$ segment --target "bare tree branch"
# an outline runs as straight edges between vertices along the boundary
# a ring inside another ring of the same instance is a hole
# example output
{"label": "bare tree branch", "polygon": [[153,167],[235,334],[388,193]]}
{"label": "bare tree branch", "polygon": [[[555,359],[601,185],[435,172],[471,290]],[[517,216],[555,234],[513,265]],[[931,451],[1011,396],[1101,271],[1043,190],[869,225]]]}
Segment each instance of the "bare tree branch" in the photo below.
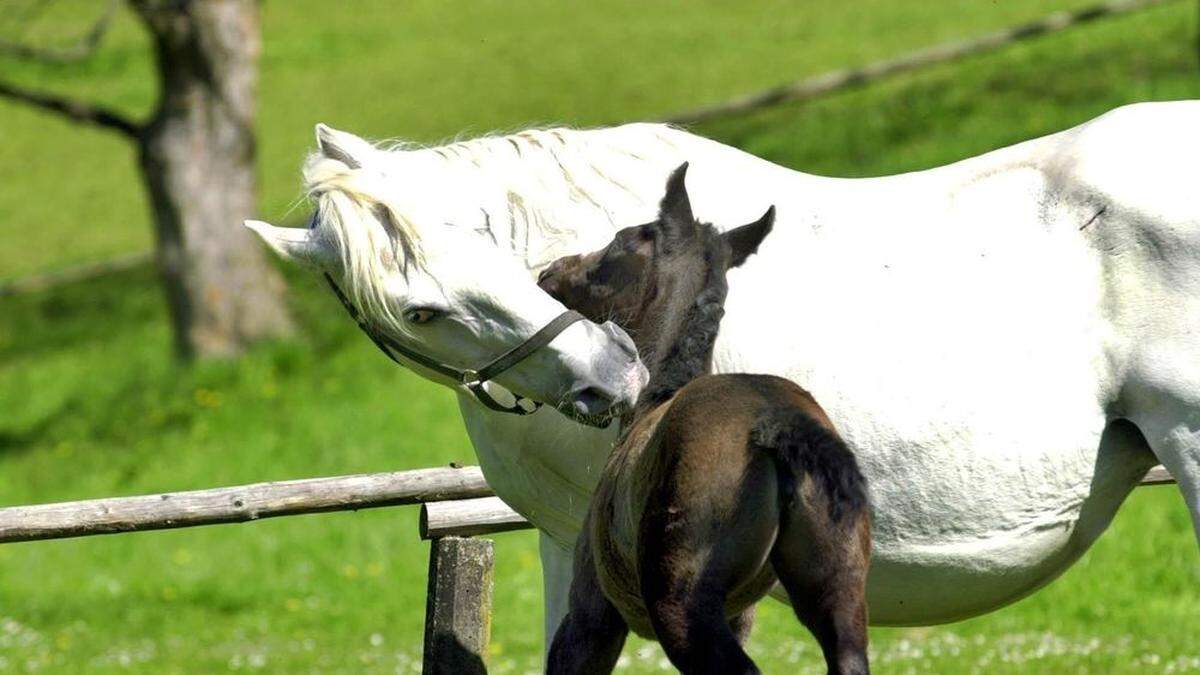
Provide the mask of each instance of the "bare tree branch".
{"label": "bare tree branch", "polygon": [[57,113],[78,122],[90,124],[114,130],[134,139],[138,138],[142,131],[142,126],[119,112],[106,107],[70,98],[23,88],[8,82],[0,81],[0,98],[5,98]]}
{"label": "bare tree branch", "polygon": [[105,10],[88,31],[74,44],[63,47],[39,47],[19,42],[0,40],[0,55],[25,60],[64,64],[80,61],[89,57],[95,52],[109,28],[117,7],[117,0],[110,0]]}

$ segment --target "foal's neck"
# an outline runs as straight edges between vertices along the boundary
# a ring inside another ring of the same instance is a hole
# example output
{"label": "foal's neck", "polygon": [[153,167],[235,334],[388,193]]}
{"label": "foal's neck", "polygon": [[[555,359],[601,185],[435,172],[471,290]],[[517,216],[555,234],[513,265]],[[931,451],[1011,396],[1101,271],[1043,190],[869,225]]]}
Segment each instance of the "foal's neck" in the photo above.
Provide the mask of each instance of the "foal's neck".
{"label": "foal's neck", "polygon": [[655,308],[658,315],[652,328],[640,331],[648,345],[638,345],[640,351],[650,355],[649,382],[636,404],[639,410],[654,406],[669,399],[680,389],[694,379],[711,371],[711,362],[715,341],[723,314],[727,288],[724,266],[718,253],[710,248],[704,253],[704,276],[696,291],[682,296],[672,294],[661,308]]}

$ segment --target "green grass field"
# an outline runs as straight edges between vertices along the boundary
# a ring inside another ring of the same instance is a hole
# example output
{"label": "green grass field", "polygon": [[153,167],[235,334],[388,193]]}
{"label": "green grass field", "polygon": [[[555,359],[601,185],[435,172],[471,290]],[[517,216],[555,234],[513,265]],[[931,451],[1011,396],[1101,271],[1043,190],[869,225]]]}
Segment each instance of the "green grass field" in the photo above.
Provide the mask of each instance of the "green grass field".
{"label": "green grass field", "polygon": [[[280,221],[296,198],[298,165],[318,120],[370,135],[424,140],[557,121],[582,125],[661,115],[764,85],[1035,17],[1048,8],[1031,0],[993,2],[723,3],[411,3],[364,2],[334,13],[326,2],[266,2],[261,129],[262,211]],[[423,467],[473,459],[451,395],[389,365],[358,333],[315,279],[288,270],[302,337],[259,347],[242,360],[183,368],[171,362],[163,301],[150,271],[142,269],[32,295],[0,299],[0,504],[16,504],[205,487],[263,480]],[[0,672],[411,672],[419,668],[427,546],[418,542],[412,508],[279,519],[253,524],[0,547]],[[793,167],[820,173],[867,175],[928,167],[1075,124],[1123,102],[1200,96],[1192,3],[1180,3],[820,101],[707,125],[698,131]],[[1063,578],[1023,602],[978,619],[942,627],[873,630],[873,654],[878,672],[1132,673],[1200,670],[1195,624],[1200,617],[1200,558],[1183,503],[1173,488],[1141,488],[1122,510],[1111,531]],[[148,247],[148,225],[129,150],[118,140],[0,102],[6,161],[0,166],[0,279]],[[541,647],[540,579],[534,537],[520,533],[497,536],[497,587],[491,667],[497,673],[537,671]],[[100,59],[80,71],[0,64],[6,76],[95,97],[137,113],[152,100],[144,46],[132,21],[124,19]],[[822,672],[817,648],[780,604],[764,603],[751,648],[767,672]],[[665,667],[659,649],[636,641],[625,652],[623,672],[655,672]]]}

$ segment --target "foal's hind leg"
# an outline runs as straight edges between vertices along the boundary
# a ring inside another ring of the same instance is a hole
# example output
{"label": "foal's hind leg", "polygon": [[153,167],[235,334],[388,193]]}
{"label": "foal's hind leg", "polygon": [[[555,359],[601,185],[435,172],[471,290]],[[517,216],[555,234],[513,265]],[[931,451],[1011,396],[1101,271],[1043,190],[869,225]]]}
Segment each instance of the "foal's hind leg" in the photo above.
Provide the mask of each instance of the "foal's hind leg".
{"label": "foal's hind leg", "polygon": [[830,675],[866,675],[869,671],[867,652],[868,637],[865,586],[870,549],[869,528],[864,514],[860,521],[860,528],[813,537],[813,530],[805,526],[785,526],[771,555],[771,561],[777,576],[787,592],[795,614],[814,636],[821,647]]}
{"label": "foal's hind leg", "polygon": [[767,567],[767,558],[776,534],[774,483],[764,480],[760,472],[749,471],[740,485],[710,487],[706,491],[679,490],[674,483],[664,487],[644,514],[639,535],[639,571],[642,595],[656,635],[671,662],[683,673],[756,673],[760,672],[741,646],[751,625],[752,609],[730,619],[726,612],[727,596],[736,589],[751,598],[761,597],[775,580]]}
{"label": "foal's hind leg", "polygon": [[703,584],[689,588],[693,580],[678,578],[661,580],[666,582],[658,591],[646,595],[645,586],[643,591],[655,633],[670,661],[685,675],[712,673],[717,674],[756,674],[760,672],[739,644],[739,639],[724,614],[724,594]]}

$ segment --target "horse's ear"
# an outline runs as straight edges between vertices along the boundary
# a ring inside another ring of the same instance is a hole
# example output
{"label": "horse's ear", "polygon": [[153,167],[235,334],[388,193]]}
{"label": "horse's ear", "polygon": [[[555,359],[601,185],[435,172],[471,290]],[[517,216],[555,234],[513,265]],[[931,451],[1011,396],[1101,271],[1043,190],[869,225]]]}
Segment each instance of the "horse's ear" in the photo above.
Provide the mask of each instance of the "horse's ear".
{"label": "horse's ear", "polygon": [[312,229],[284,227],[277,227],[261,221],[247,220],[244,223],[246,227],[252,230],[283,259],[319,270],[332,264],[335,260],[333,253],[318,237]]}
{"label": "horse's ear", "polygon": [[374,148],[370,143],[359,137],[352,134],[334,129],[324,124],[318,123],[315,128],[315,133],[319,150],[327,158],[342,162],[352,169],[360,169],[369,155],[374,152]]}
{"label": "horse's ear", "polygon": [[757,221],[736,228],[725,232],[722,236],[729,245],[731,250],[731,258],[730,267],[740,266],[751,255],[757,252],[758,247],[772,229],[775,217],[775,208],[773,204]]}
{"label": "horse's ear", "polygon": [[695,223],[685,182],[688,166],[688,162],[684,162],[672,172],[667,181],[666,193],[663,198],[660,205],[658,226],[668,240],[681,236],[694,230]]}

